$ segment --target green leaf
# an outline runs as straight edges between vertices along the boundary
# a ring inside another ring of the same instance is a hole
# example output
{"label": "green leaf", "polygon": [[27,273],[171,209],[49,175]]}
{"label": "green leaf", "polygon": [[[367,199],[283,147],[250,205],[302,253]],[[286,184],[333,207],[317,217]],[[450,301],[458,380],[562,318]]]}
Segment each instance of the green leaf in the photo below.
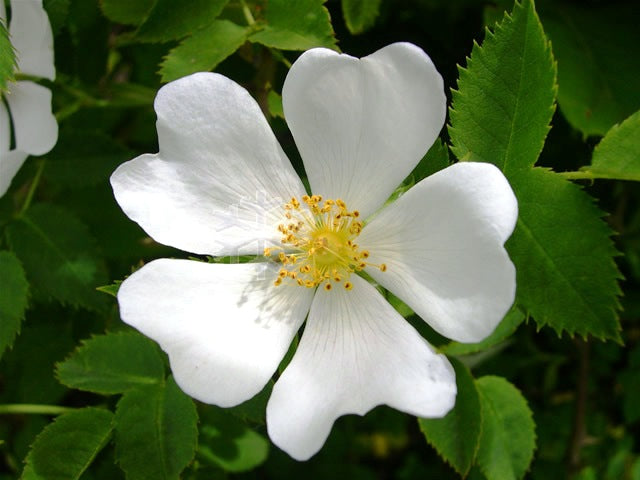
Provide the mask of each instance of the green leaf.
{"label": "green leaf", "polygon": [[115,22],[130,25],[139,25],[143,23],[155,5],[158,0],[100,0],[100,6],[103,13],[106,17]]}
{"label": "green leaf", "polygon": [[15,338],[19,331],[27,307],[28,293],[29,286],[24,271],[20,262],[12,252],[4,251],[0,251],[0,277],[1,281],[0,292],[0,358],[7,347],[12,345]]}
{"label": "green leaf", "polygon": [[252,35],[249,40],[260,43],[270,47],[287,50],[304,50],[322,46],[334,49],[336,43],[329,13],[323,5],[325,0],[298,0],[294,2],[287,0],[269,0],[266,9],[266,24],[263,29]]}
{"label": "green leaf", "polygon": [[113,297],[117,298],[117,294],[122,283],[122,281],[115,281],[113,284],[101,286],[96,288],[96,290],[109,295]]}
{"label": "green leaf", "polygon": [[44,0],[43,6],[47,12],[52,29],[53,34],[56,35],[63,27],[66,21],[69,11],[71,0]]}
{"label": "green leaf", "polygon": [[619,125],[614,125],[596,147],[593,153],[592,166],[581,169],[598,178],[605,178],[640,181],[640,110],[632,115]]}
{"label": "green leaf", "polygon": [[0,21],[0,93],[7,90],[7,85],[14,80],[15,69],[17,65],[16,60],[15,51],[10,41],[8,31],[3,21]]}
{"label": "green leaf", "polygon": [[229,0],[191,0],[187,2],[177,2],[173,0],[156,0],[155,5],[146,20],[140,27],[135,35],[135,40],[145,42],[165,42],[179,39],[194,33],[199,29],[207,26],[217,18]]}
{"label": "green leaf", "polygon": [[270,90],[267,96],[267,101],[269,112],[273,117],[278,117],[284,120],[284,114],[281,95],[274,91]]}
{"label": "green leaf", "polygon": [[604,3],[584,5],[579,2],[575,4],[547,2],[542,14],[543,24],[553,44],[554,54],[558,61],[558,101],[561,111],[571,125],[586,135],[603,135],[615,124],[620,122],[640,108],[640,90],[637,86],[640,73],[640,64],[629,60],[640,58],[640,31],[637,27],[637,4],[610,4]]}
{"label": "green leaf", "polygon": [[110,439],[112,430],[113,414],[108,410],[96,408],[85,408],[61,415],[38,435],[26,459],[26,465],[21,480],[75,480],[79,478]]}
{"label": "green leaf", "polygon": [[525,399],[517,388],[501,377],[485,376],[476,381],[482,409],[482,430],[477,457],[477,463],[488,480],[504,480],[519,479],[523,477],[528,469],[532,459],[535,448],[535,425],[532,418],[532,414]]}
{"label": "green leaf", "polygon": [[621,277],[613,259],[617,253],[610,238],[611,230],[601,219],[602,213],[594,204],[592,199],[578,186],[547,170],[537,168],[512,178],[511,182],[517,194],[519,206],[519,217],[515,232],[505,245],[516,266],[518,291],[517,295],[518,303],[526,309],[540,326],[549,325],[559,334],[563,331],[584,336],[591,335],[601,338],[619,340],[620,327],[617,316],[619,288],[617,280]]}
{"label": "green leaf", "polygon": [[198,447],[198,456],[202,461],[221,468],[229,472],[241,472],[251,470],[264,462],[268,456],[269,448],[269,443],[267,439],[249,428],[238,419],[215,407],[210,407],[205,411],[200,430],[200,439]]}
{"label": "green leaf", "polygon": [[99,285],[105,284],[107,280],[103,263],[98,260],[94,241],[86,226],[66,210],[56,206],[45,204],[38,204],[33,206],[13,222],[8,225],[6,231],[9,244],[22,263],[34,293],[46,298],[54,298],[62,303],[98,310],[104,307],[105,299],[94,289]]}
{"label": "green leaf", "polygon": [[139,386],[158,384],[164,382],[164,363],[155,343],[138,333],[115,333],[93,337],[82,344],[69,358],[57,364],[56,374],[60,382],[69,387],[104,394],[113,394],[122,393]]}
{"label": "green leaf", "polygon": [[145,479],[163,480],[178,479],[181,472],[191,461],[195,453],[198,433],[197,424],[198,418],[195,406],[192,400],[182,392],[170,376],[166,383],[146,386],[126,392],[118,403],[116,414],[116,459],[129,480]]}
{"label": "green leaf", "polygon": [[164,83],[200,71],[209,71],[214,69],[219,63],[232,54],[246,41],[249,29],[237,25],[227,20],[215,20],[205,27],[197,31],[191,36],[182,41],[180,45],[170,51],[163,61],[160,71]]}
{"label": "green leaf", "polygon": [[524,314],[515,308],[508,312],[492,334],[481,342],[468,344],[456,342],[450,342],[449,344],[439,347],[439,351],[447,355],[466,355],[479,352],[487,349],[503,341],[513,334],[525,318]]}
{"label": "green leaf", "polygon": [[458,390],[455,407],[443,418],[433,419],[418,419],[419,426],[428,442],[438,451],[439,455],[457,471],[463,478],[467,475],[474,461],[478,449],[481,430],[481,409],[479,395],[473,378],[468,368],[455,358],[450,360],[456,372],[456,381]]}
{"label": "green leaf", "polygon": [[453,100],[449,133],[453,144],[452,150],[459,159],[493,163],[503,170],[508,178],[512,172],[532,167],[541,152],[554,109],[556,67],[551,54],[551,50],[531,0],[525,0],[521,3],[516,2],[511,16],[506,15],[503,21],[496,26],[494,34],[487,30],[485,39],[481,47],[475,43],[466,69],[461,67],[457,91],[453,91]]}
{"label": "green leaf", "polygon": [[411,173],[409,177],[413,179],[413,183],[417,183],[423,179],[449,166],[450,162],[448,150],[447,146],[438,138]]}
{"label": "green leaf", "polygon": [[342,11],[347,27],[352,34],[358,34],[363,32],[372,26],[379,14],[381,0],[342,0]]}

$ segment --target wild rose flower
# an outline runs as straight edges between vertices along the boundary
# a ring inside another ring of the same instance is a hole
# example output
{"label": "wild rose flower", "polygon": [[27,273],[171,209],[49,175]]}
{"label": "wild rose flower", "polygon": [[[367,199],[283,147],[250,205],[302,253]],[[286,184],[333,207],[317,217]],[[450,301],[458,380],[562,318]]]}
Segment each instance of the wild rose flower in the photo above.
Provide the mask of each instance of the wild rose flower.
{"label": "wild rose flower", "polygon": [[[8,90],[3,96],[4,101],[0,101],[0,196],[5,194],[13,178],[29,155],[43,155],[53,148],[58,138],[58,126],[51,110],[51,101],[52,95],[50,90],[29,80],[19,80],[8,85]],[[17,73],[52,80],[55,76],[53,53],[53,35],[47,14],[42,5],[42,0],[11,0],[11,19],[9,25],[9,34],[17,55]],[[0,0],[0,20],[4,23],[7,17],[4,2]],[[12,149],[11,142],[12,123],[15,144]]]}
{"label": "wild rose flower", "polygon": [[361,414],[382,403],[420,417],[443,417],[454,405],[456,393],[455,373],[445,356],[439,354],[398,314],[362,273],[398,296],[439,333],[460,342],[477,342],[490,334],[514,301],[515,270],[503,246],[515,226],[518,204],[502,172],[488,163],[458,163],[424,179],[388,206],[383,204],[435,141],[445,119],[446,103],[442,80],[428,56],[414,45],[398,42],[360,60],[325,49],[307,50],[292,66],[283,87],[283,108],[306,170],[312,194],[308,195],[253,98],[234,81],[214,73],[198,73],[168,84],[159,90],[155,103],[160,153],[142,155],[120,166],[110,180],[122,210],[157,241],[192,253],[215,256],[262,255],[253,263],[224,264],[172,259],[153,260],[124,281],[117,293],[123,320],[159,343],[168,354],[175,380],[186,393],[203,402],[229,407],[253,397],[270,380],[306,317],[303,334],[294,357],[275,383],[267,409],[267,428],[272,441],[296,459],[308,459],[322,447],[336,418],[345,414]]}

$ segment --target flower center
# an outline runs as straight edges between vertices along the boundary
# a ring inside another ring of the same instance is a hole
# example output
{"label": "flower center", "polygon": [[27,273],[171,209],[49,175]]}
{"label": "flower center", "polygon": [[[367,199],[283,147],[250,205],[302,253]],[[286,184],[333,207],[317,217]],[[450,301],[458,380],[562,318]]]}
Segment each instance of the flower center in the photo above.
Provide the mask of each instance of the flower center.
{"label": "flower center", "polygon": [[278,250],[277,259],[282,265],[279,271],[279,275],[274,283],[277,287],[286,281],[309,288],[314,288],[322,284],[325,290],[331,290],[334,284],[340,284],[349,291],[353,286],[349,279],[351,274],[362,270],[367,266],[374,266],[386,272],[386,264],[375,265],[368,262],[369,251],[360,249],[355,240],[362,230],[364,224],[359,219],[359,212],[355,210],[350,211],[342,200],[322,199],[320,195],[304,196],[300,201],[295,197],[284,205],[285,222],[278,225],[278,230],[282,235],[281,242],[282,246],[265,248],[264,253],[265,257],[272,257],[274,250]]}

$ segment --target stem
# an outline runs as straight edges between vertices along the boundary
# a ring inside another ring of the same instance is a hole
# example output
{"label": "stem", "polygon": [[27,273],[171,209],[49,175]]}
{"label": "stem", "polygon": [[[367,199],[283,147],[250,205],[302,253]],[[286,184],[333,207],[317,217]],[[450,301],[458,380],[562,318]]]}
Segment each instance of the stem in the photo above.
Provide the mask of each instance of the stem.
{"label": "stem", "polygon": [[570,471],[574,472],[578,471],[581,465],[581,451],[587,435],[585,422],[586,414],[588,391],[589,357],[589,344],[580,338],[575,340],[578,351],[579,370],[578,375],[578,383],[576,387],[576,402],[573,432],[571,443],[569,450],[569,465]]}
{"label": "stem", "polygon": [[45,160],[38,160],[38,167],[35,175],[32,181],[24,203],[18,215],[18,216],[22,216],[29,207],[32,201],[35,192],[40,182],[41,176],[44,169],[45,164]]}
{"label": "stem", "polygon": [[253,26],[255,24],[255,20],[248,6],[244,0],[240,0],[240,3],[242,8],[243,14],[249,26]]}
{"label": "stem", "polygon": [[2,404],[0,407],[0,415],[5,414],[25,414],[48,415],[57,415],[76,410],[74,408],[52,405],[30,404]]}
{"label": "stem", "polygon": [[572,172],[558,172],[558,175],[570,180],[584,180],[582,179],[593,180],[598,178],[588,171],[574,171]]}

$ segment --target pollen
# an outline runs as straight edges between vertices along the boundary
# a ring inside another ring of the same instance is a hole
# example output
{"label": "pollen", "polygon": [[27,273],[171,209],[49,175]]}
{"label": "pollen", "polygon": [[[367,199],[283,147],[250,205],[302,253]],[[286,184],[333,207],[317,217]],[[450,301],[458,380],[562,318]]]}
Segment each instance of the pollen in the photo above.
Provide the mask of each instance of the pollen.
{"label": "pollen", "polygon": [[321,195],[303,196],[299,200],[294,197],[283,206],[283,222],[276,226],[280,236],[280,245],[264,248],[264,256],[280,264],[278,275],[274,282],[276,286],[287,284],[309,288],[321,287],[328,292],[338,285],[348,291],[354,287],[349,279],[351,274],[361,271],[369,265],[386,272],[386,264],[373,264],[369,262],[370,252],[359,247],[355,240],[361,232],[364,226],[358,210],[349,210],[343,199],[323,199]]}

